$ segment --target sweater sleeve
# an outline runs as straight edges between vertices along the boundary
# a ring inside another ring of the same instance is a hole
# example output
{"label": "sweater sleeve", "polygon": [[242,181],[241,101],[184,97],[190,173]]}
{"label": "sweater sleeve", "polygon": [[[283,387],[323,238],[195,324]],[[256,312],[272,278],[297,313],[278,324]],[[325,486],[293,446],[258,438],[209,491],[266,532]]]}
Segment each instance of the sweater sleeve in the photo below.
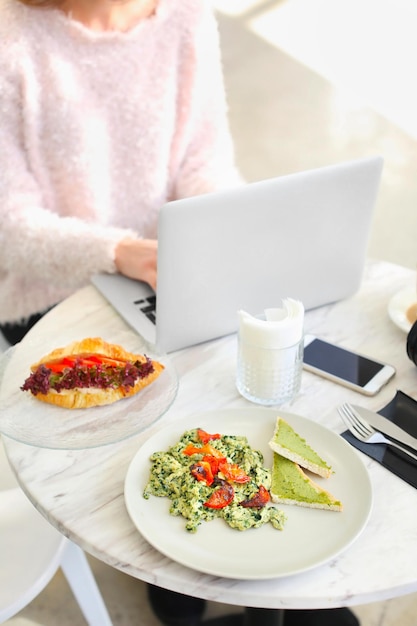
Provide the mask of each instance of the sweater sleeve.
{"label": "sweater sleeve", "polygon": [[99,271],[115,272],[114,251],[117,242],[127,236],[137,236],[132,231],[90,223],[79,218],[59,215],[49,210],[41,187],[30,170],[27,155],[31,148],[22,117],[21,86],[9,63],[7,68],[4,63],[6,55],[2,54],[0,65],[0,270],[3,275],[11,273],[36,282],[42,280],[62,288],[76,288],[86,283],[92,274]]}
{"label": "sweater sleeve", "polygon": [[181,155],[179,171],[175,179],[174,198],[186,197],[214,191],[244,183],[235,163],[234,148],[228,121],[228,110],[224,84],[218,27],[211,5],[207,2],[202,2],[203,9],[198,23],[193,32],[187,33],[186,60],[183,64],[181,79],[181,91],[183,95],[179,109],[177,129],[186,129],[181,136],[183,144],[176,147]]}

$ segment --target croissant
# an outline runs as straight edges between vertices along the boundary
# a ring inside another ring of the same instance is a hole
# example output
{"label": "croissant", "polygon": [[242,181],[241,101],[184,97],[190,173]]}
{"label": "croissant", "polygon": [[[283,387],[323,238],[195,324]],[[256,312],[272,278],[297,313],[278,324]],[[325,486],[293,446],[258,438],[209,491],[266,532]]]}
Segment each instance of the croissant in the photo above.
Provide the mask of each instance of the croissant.
{"label": "croissant", "polygon": [[109,404],[134,395],[154,381],[164,369],[164,365],[143,355],[129,353],[120,345],[108,343],[99,337],[73,342],[65,347],[55,349],[31,366],[31,373],[22,386],[21,390],[31,392],[37,400],[62,407],[73,409],[80,409]]}

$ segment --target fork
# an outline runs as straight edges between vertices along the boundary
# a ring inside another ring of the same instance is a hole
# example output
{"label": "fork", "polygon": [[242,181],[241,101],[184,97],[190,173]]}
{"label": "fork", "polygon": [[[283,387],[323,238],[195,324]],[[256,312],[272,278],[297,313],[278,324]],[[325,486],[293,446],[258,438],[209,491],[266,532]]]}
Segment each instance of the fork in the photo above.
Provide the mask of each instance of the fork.
{"label": "fork", "polygon": [[415,460],[417,460],[417,456],[405,448],[384,436],[382,433],[376,430],[347,403],[345,403],[338,408],[338,411],[345,424],[352,434],[359,440],[365,443],[375,444],[382,443],[395,447]]}

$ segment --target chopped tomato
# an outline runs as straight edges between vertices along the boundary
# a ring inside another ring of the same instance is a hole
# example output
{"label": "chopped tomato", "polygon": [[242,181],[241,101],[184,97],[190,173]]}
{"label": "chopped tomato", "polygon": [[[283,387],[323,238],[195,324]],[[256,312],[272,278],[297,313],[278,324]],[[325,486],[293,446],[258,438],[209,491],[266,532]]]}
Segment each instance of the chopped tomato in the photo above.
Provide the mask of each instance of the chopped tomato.
{"label": "chopped tomato", "polygon": [[44,363],[45,367],[52,372],[54,372],[58,374],[64,371],[64,369],[68,367],[68,365],[64,365],[63,363]]}
{"label": "chopped tomato", "polygon": [[221,485],[216,489],[215,489],[210,497],[203,505],[209,508],[220,509],[225,507],[233,501],[234,495],[234,490],[232,485],[226,481],[218,479]]}
{"label": "chopped tomato", "polygon": [[69,368],[73,367],[75,362],[75,358],[68,357],[64,357],[64,358],[54,361],[49,362],[45,364],[45,367],[49,369],[55,373],[60,373]]}
{"label": "chopped tomato", "polygon": [[225,479],[234,482],[241,484],[246,483],[250,481],[250,477],[236,464],[230,463],[224,458],[220,460],[218,466],[219,470],[223,475]]}
{"label": "chopped tomato", "polygon": [[198,480],[204,482],[209,487],[214,481],[214,476],[210,464],[203,460],[192,465],[190,469],[193,476]]}
{"label": "chopped tomato", "polygon": [[260,508],[266,505],[270,500],[270,495],[267,489],[262,485],[261,485],[257,493],[250,498],[241,502],[240,501],[240,505],[244,507],[249,507]]}
{"label": "chopped tomato", "polygon": [[183,449],[182,453],[188,456],[190,456],[194,454],[203,454],[203,452],[202,448],[195,446],[194,444],[190,443]]}
{"label": "chopped tomato", "polygon": [[208,443],[203,445],[202,447],[198,447],[191,443],[184,448],[183,453],[189,456],[196,454],[208,455],[213,456],[217,458],[223,458],[223,454],[218,450],[213,447]]}
{"label": "chopped tomato", "polygon": [[127,363],[120,360],[110,358],[103,355],[94,355],[96,354],[88,355],[81,355],[66,356],[61,359],[47,363],[44,365],[54,373],[62,373],[65,369],[72,368],[77,364],[81,367],[94,367],[98,365],[104,365],[112,367],[119,367]]}
{"label": "chopped tomato", "polygon": [[99,363],[91,358],[89,357],[80,357],[75,360],[73,364],[73,365],[77,365],[81,367],[96,367]]}
{"label": "chopped tomato", "polygon": [[211,440],[216,439],[220,439],[221,435],[217,433],[215,434],[210,434],[205,431],[204,430],[199,428],[198,430],[197,428],[197,433],[199,438],[202,442],[204,444],[208,443]]}
{"label": "chopped tomato", "polygon": [[208,443],[203,446],[204,453],[219,459],[224,458],[224,457],[223,453]]}
{"label": "chopped tomato", "polygon": [[211,455],[204,455],[202,460],[210,464],[211,470],[214,476],[218,473],[219,469],[219,463],[224,457],[220,459]]}
{"label": "chopped tomato", "polygon": [[64,369],[68,368],[69,366],[62,363],[47,363],[46,362],[45,367],[55,373],[60,373],[64,371]]}
{"label": "chopped tomato", "polygon": [[72,357],[68,356],[67,357],[63,357],[60,362],[64,365],[66,365],[70,367],[72,367],[76,361],[76,357]]}
{"label": "chopped tomato", "polygon": [[87,359],[95,364],[100,364],[107,365],[115,367],[119,367],[125,365],[127,361],[115,358],[108,357],[104,355],[98,354],[94,354],[92,355],[88,355]]}

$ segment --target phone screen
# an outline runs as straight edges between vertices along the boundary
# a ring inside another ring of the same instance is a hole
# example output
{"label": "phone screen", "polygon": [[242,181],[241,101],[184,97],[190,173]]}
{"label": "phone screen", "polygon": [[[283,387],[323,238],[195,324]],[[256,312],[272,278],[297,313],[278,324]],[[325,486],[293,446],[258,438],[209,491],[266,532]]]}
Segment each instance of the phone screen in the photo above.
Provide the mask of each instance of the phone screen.
{"label": "phone screen", "polygon": [[322,370],[356,385],[362,387],[366,386],[369,382],[377,373],[383,369],[384,365],[373,361],[369,359],[318,339],[314,339],[304,350],[304,362],[318,369]]}

